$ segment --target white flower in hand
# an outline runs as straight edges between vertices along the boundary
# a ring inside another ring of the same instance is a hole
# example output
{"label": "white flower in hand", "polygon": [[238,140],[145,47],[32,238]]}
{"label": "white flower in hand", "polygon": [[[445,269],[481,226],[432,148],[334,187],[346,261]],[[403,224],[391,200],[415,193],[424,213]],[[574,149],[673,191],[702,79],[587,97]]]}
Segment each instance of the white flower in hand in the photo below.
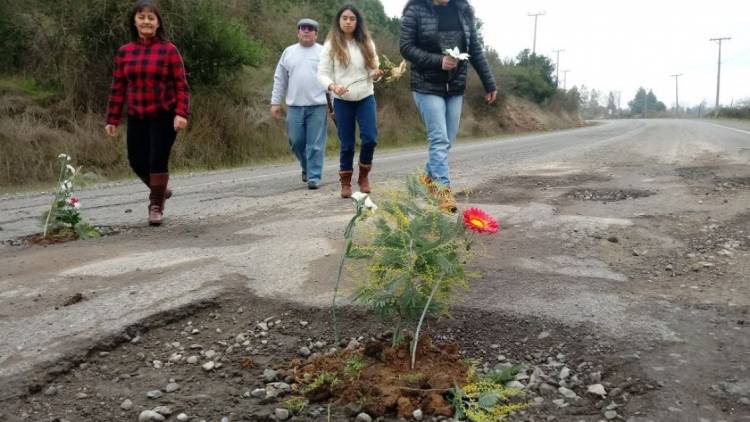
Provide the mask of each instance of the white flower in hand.
{"label": "white flower in hand", "polygon": [[69,171],[71,175],[75,175],[76,173],[76,169],[72,166],[68,164],[67,163],[66,167],[68,171]]}
{"label": "white flower in hand", "polygon": [[468,53],[461,53],[458,47],[455,47],[451,49],[445,49],[444,54],[453,58],[457,60],[468,60],[470,56]]}
{"label": "white flower in hand", "polygon": [[71,157],[66,154],[62,153],[58,155],[58,159],[64,159],[66,161],[71,161]]}

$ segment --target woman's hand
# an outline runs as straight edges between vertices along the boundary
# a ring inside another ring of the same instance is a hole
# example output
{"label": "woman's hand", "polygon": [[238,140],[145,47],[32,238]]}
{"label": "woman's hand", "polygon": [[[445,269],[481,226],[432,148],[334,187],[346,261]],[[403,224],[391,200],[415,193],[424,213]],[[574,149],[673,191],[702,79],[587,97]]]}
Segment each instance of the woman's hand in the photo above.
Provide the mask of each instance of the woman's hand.
{"label": "woman's hand", "polygon": [[372,76],[374,81],[377,82],[384,76],[385,72],[383,69],[375,69],[377,70],[373,71]]}
{"label": "woman's hand", "polygon": [[174,119],[174,128],[175,132],[179,132],[186,127],[188,123],[187,119],[181,116],[177,115],[176,115]]}
{"label": "woman's hand", "polygon": [[332,91],[337,95],[341,97],[350,91],[349,90],[349,89],[345,87],[333,84],[331,84],[330,89]]}
{"label": "woman's hand", "polygon": [[117,126],[111,124],[107,124],[105,127],[105,131],[107,135],[111,137],[115,137],[117,133]]}
{"label": "woman's hand", "polygon": [[442,69],[448,71],[452,70],[456,68],[458,64],[458,60],[454,58],[448,56],[444,56],[442,62]]}

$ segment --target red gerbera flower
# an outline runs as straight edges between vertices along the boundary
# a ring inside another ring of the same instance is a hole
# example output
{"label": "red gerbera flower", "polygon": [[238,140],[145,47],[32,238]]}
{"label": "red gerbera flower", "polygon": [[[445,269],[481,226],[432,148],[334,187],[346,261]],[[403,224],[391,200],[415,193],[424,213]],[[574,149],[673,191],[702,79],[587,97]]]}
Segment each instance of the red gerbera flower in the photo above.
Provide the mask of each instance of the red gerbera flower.
{"label": "red gerbera flower", "polygon": [[498,230],[498,224],[496,220],[483,211],[477,208],[471,208],[464,211],[463,215],[464,225],[471,230],[478,233],[496,233]]}

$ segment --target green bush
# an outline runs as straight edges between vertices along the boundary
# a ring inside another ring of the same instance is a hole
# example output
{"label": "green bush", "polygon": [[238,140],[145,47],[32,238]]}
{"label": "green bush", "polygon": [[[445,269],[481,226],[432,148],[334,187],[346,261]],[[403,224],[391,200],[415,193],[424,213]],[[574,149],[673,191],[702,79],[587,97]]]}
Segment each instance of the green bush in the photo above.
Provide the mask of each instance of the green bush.
{"label": "green bush", "polygon": [[20,67],[22,53],[26,50],[30,37],[29,31],[21,24],[20,17],[15,14],[9,7],[9,2],[4,1],[0,1],[0,49],[3,53],[0,56],[0,71],[7,72],[16,70]]}
{"label": "green bush", "polygon": [[189,14],[189,19],[185,19],[173,32],[175,44],[181,49],[189,76],[190,83],[194,84],[215,85],[224,80],[243,66],[259,66],[264,56],[264,51],[260,44],[248,35],[244,25],[233,20],[212,1],[206,0],[195,0],[186,3],[192,3],[192,9]]}

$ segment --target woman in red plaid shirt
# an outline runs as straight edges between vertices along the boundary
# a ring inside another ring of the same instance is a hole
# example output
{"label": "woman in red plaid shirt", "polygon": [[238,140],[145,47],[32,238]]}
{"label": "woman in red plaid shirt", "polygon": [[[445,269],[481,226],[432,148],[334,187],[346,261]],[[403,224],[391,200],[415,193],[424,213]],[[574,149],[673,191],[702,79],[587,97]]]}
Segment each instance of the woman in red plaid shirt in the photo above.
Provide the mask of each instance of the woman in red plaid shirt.
{"label": "woman in red plaid shirt", "polygon": [[190,95],[182,58],[175,45],[169,42],[159,10],[154,1],[142,0],[136,3],[129,16],[129,24],[132,41],[120,47],[116,55],[105,130],[108,135],[114,137],[121,121],[123,105],[127,103],[127,149],[130,166],[143,182],[150,188],[149,225],[161,225],[165,200],[173,194],[167,187],[169,177],[168,162],[172,146],[178,132],[186,127],[190,109]]}

